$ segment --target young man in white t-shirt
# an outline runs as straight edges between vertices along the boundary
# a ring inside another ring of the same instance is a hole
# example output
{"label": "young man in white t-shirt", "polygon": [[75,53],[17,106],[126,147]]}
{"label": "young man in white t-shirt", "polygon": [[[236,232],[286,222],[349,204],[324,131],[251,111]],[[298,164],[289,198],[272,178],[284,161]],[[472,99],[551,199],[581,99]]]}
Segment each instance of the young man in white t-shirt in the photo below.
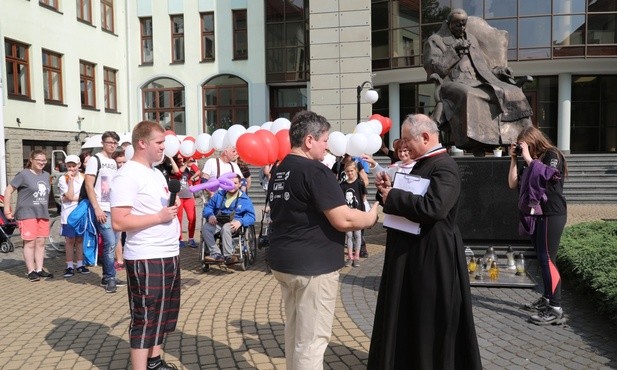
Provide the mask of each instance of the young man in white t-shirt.
{"label": "young man in white t-shirt", "polygon": [[179,200],[169,207],[170,193],[164,175],[152,165],[162,158],[164,150],[164,128],[157,123],[150,121],[141,121],[132,131],[133,145],[135,152],[131,160],[124,164],[113,180],[111,196],[111,211],[114,230],[127,232],[127,236],[124,248],[124,258],[128,281],[128,294],[131,311],[131,320],[129,330],[130,354],[133,369],[177,369],[174,365],[167,364],[160,356],[162,344],[167,333],[174,331],[177,322],[180,302],[180,277],[178,237],[180,230],[177,214]]}
{"label": "young man in white t-shirt", "polygon": [[102,140],[103,150],[88,161],[85,170],[85,179],[84,184],[90,202],[94,210],[97,221],[97,230],[101,234],[103,241],[103,252],[102,257],[103,273],[101,285],[105,286],[106,293],[115,293],[118,285],[122,286],[127,284],[123,281],[116,278],[116,271],[114,267],[114,263],[116,240],[116,234],[111,227],[110,205],[109,201],[111,180],[113,179],[117,170],[117,165],[115,161],[111,156],[117,148],[120,137],[116,132],[111,131],[107,131],[102,134]]}

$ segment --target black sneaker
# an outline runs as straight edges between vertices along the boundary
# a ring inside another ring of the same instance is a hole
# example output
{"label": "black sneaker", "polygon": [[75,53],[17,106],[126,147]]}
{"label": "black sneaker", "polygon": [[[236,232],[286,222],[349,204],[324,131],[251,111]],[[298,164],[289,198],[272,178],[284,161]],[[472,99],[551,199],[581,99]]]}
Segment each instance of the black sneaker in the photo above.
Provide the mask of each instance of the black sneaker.
{"label": "black sneaker", "polygon": [[40,277],[38,273],[35,271],[31,271],[31,272],[27,274],[27,278],[32,282],[40,281]]}
{"label": "black sneaker", "polygon": [[545,297],[542,296],[535,301],[531,303],[525,304],[521,306],[521,309],[531,312],[540,312],[544,310],[545,308],[549,306],[549,300]]}
{"label": "black sneaker", "polygon": [[81,266],[79,267],[75,270],[81,274],[89,274],[90,272],[90,271],[87,267],[83,266]]}
{"label": "black sneaker", "polygon": [[37,272],[38,276],[42,278],[49,279],[53,278],[53,274],[50,273],[44,270],[42,270]]}
{"label": "black sneaker", "polygon": [[116,279],[108,279],[105,289],[106,293],[114,293],[118,290],[117,289]]}
{"label": "black sneaker", "polygon": [[70,267],[66,269],[63,276],[66,278],[68,278],[73,277],[75,273],[73,268],[71,267]]}
{"label": "black sneaker", "polygon": [[359,256],[362,258],[368,258],[368,256],[369,256],[367,251],[361,251]]}
{"label": "black sneaker", "polygon": [[563,309],[560,307],[556,307],[547,305],[542,311],[535,315],[532,315],[529,320],[532,323],[538,325],[559,325],[565,323],[566,320],[563,313]]}
{"label": "black sneaker", "polygon": [[[178,368],[173,364],[167,363],[163,360],[161,360],[160,364],[156,367],[151,370],[177,370]],[[148,369],[150,369],[149,367]]]}

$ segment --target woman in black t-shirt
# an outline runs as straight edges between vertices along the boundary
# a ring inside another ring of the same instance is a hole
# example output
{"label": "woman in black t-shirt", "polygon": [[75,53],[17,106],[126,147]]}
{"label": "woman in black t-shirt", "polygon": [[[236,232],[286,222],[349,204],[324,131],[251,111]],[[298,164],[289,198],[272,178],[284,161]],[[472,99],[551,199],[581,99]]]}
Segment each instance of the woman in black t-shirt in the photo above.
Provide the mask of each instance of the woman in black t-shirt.
{"label": "woman in black t-shirt", "polygon": [[[535,211],[524,217],[536,223],[531,232],[531,241],[535,249],[541,269],[544,285],[544,294],[537,301],[522,306],[527,310],[536,313],[530,317],[530,322],[538,325],[559,324],[565,322],[561,305],[561,279],[556,264],[556,259],[562,233],[567,220],[567,206],[563,191],[564,179],[567,174],[567,167],[564,156],[561,151],[548,140],[541,131],[534,127],[528,127],[521,131],[515,144],[511,144],[510,149],[511,161],[508,182],[511,189],[519,187],[519,198],[544,199],[540,204],[541,212],[532,215]],[[524,165],[519,174],[517,166],[517,156],[521,156],[524,160]],[[530,181],[521,182],[526,176]]]}

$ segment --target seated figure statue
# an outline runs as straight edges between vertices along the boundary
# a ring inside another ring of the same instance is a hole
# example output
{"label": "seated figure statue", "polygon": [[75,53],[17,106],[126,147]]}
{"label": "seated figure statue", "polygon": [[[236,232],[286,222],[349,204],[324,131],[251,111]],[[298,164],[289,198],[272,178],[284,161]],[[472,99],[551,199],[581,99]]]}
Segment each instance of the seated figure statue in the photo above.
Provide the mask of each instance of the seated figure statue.
{"label": "seated figure statue", "polygon": [[429,80],[437,81],[436,99],[438,103],[432,116],[449,135],[450,141],[458,147],[466,149],[509,144],[515,141],[518,134],[523,128],[531,125],[532,110],[520,87],[521,83],[513,78],[512,70],[507,65],[507,32],[493,28],[481,18],[468,16],[463,9],[453,9],[439,31],[428,38],[424,47],[423,63]]}

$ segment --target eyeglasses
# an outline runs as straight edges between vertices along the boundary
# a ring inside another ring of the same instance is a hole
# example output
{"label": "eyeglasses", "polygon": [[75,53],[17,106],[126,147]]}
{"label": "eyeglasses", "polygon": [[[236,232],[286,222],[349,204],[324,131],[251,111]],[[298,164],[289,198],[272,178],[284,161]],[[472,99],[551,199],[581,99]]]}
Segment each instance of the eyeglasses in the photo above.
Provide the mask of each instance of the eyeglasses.
{"label": "eyeglasses", "polygon": [[47,159],[34,159],[34,161],[41,163],[46,163],[47,161]]}
{"label": "eyeglasses", "polygon": [[118,145],[118,142],[116,141],[105,141],[104,144],[113,145]]}

